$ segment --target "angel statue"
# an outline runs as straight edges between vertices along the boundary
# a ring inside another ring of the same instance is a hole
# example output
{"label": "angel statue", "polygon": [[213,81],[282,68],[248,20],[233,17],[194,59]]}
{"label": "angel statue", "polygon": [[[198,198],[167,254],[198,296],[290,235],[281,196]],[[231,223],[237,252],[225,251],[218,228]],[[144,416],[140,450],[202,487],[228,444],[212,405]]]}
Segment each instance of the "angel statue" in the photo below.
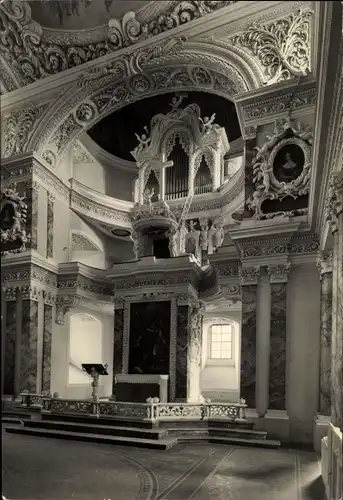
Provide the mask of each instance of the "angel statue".
{"label": "angel statue", "polygon": [[146,204],[150,207],[148,208],[151,209],[152,201],[151,201],[154,194],[154,189],[145,188],[143,195],[144,204]]}
{"label": "angel statue", "polygon": [[268,163],[262,163],[260,169],[261,167],[261,169],[258,175],[258,179],[259,181],[262,177],[262,181],[264,188],[265,193],[268,193],[270,190],[270,174],[273,170],[272,167],[268,167]]}
{"label": "angel statue", "polygon": [[172,107],[172,111],[173,111],[177,110],[180,106],[182,102],[185,97],[184,95],[179,95],[178,97],[176,96],[173,97],[171,102],[170,105]]}
{"label": "angel statue", "polygon": [[214,112],[210,118],[206,116],[205,116],[203,120],[200,116],[199,118],[202,124],[203,130],[202,132],[207,134],[211,132],[214,126],[214,122],[216,115]]}
{"label": "angel statue", "polygon": [[213,243],[214,247],[216,250],[221,247],[224,241],[225,235],[223,222],[220,220],[213,224],[214,226]]}
{"label": "angel statue", "polygon": [[134,151],[136,155],[140,153],[141,151],[147,147],[151,141],[151,137],[149,135],[148,129],[146,125],[144,128],[144,129],[146,132],[147,133],[143,133],[140,137],[136,132],[135,135],[136,137],[139,142],[138,146],[136,147]]}

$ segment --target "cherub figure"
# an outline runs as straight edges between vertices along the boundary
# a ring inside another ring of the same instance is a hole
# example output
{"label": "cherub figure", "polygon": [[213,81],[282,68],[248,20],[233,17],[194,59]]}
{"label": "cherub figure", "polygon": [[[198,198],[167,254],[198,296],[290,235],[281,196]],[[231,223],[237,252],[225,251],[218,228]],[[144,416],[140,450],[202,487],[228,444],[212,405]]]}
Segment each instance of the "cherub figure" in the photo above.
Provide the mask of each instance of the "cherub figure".
{"label": "cherub figure", "polygon": [[141,151],[147,147],[151,141],[151,137],[149,135],[148,129],[145,125],[144,129],[146,132],[147,133],[143,133],[140,137],[136,132],[135,135],[136,137],[139,142],[138,146],[134,150],[136,154],[140,153]]}
{"label": "cherub figure", "polygon": [[269,176],[273,169],[271,168],[273,167],[268,167],[268,164],[266,163],[262,163],[261,168],[261,170],[258,175],[258,180],[262,178],[262,181],[264,188],[265,193],[268,193],[270,190],[270,178]]}
{"label": "cherub figure", "polygon": [[143,195],[144,203],[148,205],[149,207],[149,209],[151,209],[152,201],[151,201],[154,194],[154,189],[145,188]]}
{"label": "cherub figure", "polygon": [[171,106],[173,111],[178,109],[180,106],[184,98],[184,96],[178,96],[180,97],[174,96],[171,101],[170,106]]}
{"label": "cherub figure", "polygon": [[210,118],[206,116],[205,116],[203,120],[200,116],[199,118],[202,124],[203,132],[204,133],[210,133],[213,128],[214,122],[216,116],[215,112]]}

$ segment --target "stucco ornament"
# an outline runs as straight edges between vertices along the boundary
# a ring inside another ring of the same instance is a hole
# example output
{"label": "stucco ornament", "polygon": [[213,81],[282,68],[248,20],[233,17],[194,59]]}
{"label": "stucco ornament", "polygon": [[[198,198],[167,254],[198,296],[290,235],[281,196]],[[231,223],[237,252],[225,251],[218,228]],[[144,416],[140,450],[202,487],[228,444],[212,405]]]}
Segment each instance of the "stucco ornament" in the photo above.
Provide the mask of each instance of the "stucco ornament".
{"label": "stucco ornament", "polygon": [[296,14],[291,14],[287,19],[280,19],[270,24],[262,24],[255,22],[244,32],[231,38],[232,42],[241,46],[251,51],[253,55],[257,57],[263,69],[267,84],[270,85],[299,76],[306,76],[310,70],[311,62],[311,51],[310,28],[312,12],[299,10]]}
{"label": "stucco ornament", "polygon": [[19,253],[26,250],[26,245],[30,240],[30,234],[27,233],[25,227],[27,219],[27,213],[28,207],[25,196],[20,196],[16,189],[16,185],[4,189],[1,195],[1,210],[0,214],[1,228],[1,254],[4,255],[12,253]]}
{"label": "stucco ornament", "polygon": [[326,220],[329,224],[333,233],[337,232],[339,225],[339,218],[343,216],[343,170],[338,171],[333,171],[331,174],[329,184],[327,199],[325,210]]}
{"label": "stucco ornament", "polygon": [[26,85],[35,81],[96,59],[107,54],[139,42],[208,14],[236,2],[228,1],[203,1],[191,0],[179,2],[165,2],[165,10],[154,17],[149,19],[145,22],[139,22],[133,12],[127,12],[121,20],[113,19],[109,21],[107,30],[103,31],[100,40],[95,29],[94,41],[88,33],[72,33],[56,30],[52,33],[42,27],[31,18],[31,10],[28,3],[14,0],[0,3],[1,30],[0,47],[3,58],[10,67],[20,85]]}
{"label": "stucco ornament", "polygon": [[275,123],[274,134],[266,136],[267,142],[260,148],[255,148],[256,154],[253,163],[253,179],[254,191],[252,197],[247,200],[247,207],[254,212],[254,219],[264,219],[282,215],[287,216],[301,215],[308,212],[306,208],[265,213],[261,204],[267,200],[282,200],[287,197],[297,198],[308,194],[310,189],[311,171],[311,151],[312,133],[307,127],[303,128],[300,123],[294,124],[286,120]]}

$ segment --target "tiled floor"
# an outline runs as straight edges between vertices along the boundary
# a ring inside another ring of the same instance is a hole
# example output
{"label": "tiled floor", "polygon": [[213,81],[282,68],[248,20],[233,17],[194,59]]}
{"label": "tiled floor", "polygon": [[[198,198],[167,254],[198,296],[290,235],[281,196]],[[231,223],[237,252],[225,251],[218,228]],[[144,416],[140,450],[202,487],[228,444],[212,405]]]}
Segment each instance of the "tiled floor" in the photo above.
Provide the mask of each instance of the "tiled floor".
{"label": "tiled floor", "polygon": [[65,500],[69,499],[84,500],[294,500],[325,500],[316,454],[309,452],[290,450],[272,450],[253,448],[240,448],[220,445],[200,444],[179,445],[168,451],[160,451],[40,438],[31,436],[11,435],[3,433],[3,493],[9,500]]}

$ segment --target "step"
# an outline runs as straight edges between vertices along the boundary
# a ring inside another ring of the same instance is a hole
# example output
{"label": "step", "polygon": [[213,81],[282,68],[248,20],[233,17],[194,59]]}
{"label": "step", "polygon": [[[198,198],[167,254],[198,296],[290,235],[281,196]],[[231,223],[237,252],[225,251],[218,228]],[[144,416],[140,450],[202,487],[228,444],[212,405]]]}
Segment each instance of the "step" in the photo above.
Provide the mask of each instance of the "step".
{"label": "step", "polygon": [[208,422],[208,426],[212,428],[214,428],[245,429],[253,430],[254,428],[254,424],[253,422],[243,421],[232,421],[225,419],[220,419],[216,420],[209,420]]}
{"label": "step", "polygon": [[187,428],[169,427],[168,432],[169,434],[188,435],[204,435],[209,437],[239,437],[251,439],[266,439],[267,435],[267,431],[256,431],[248,429],[243,429],[229,428],[225,429],[219,428],[212,428],[212,427],[203,429],[191,427]]}
{"label": "step", "polygon": [[17,417],[2,417],[2,424],[21,424],[25,419]]}
{"label": "step", "polygon": [[101,416],[99,417],[87,415],[80,415],[68,413],[42,413],[42,421],[53,421],[72,422],[110,426],[126,427],[130,424],[130,427],[134,427],[152,429],[157,427],[157,424],[154,422],[136,419],[119,417],[109,416]]}
{"label": "step", "polygon": [[59,430],[39,429],[23,427],[11,427],[5,427],[6,433],[46,437],[68,440],[92,442],[116,445],[137,447],[146,448],[166,450],[177,444],[177,438],[164,438],[159,440],[153,439],[154,440],[148,439],[125,437],[108,436],[89,433],[71,432]]}
{"label": "step", "polygon": [[79,422],[55,421],[50,420],[44,421],[31,421],[33,420],[24,422],[24,427],[58,430],[64,430],[70,432],[90,433],[115,436],[128,437],[136,437],[146,439],[160,439],[168,435],[168,429],[142,429],[137,427],[106,425],[97,425],[97,422],[93,420],[91,424]]}
{"label": "step", "polygon": [[182,442],[184,443],[191,442],[204,441],[215,444],[224,444],[242,446],[260,447],[267,448],[271,448],[278,449],[281,445],[280,441],[275,440],[261,439],[253,439],[234,437],[222,437],[200,436],[196,436],[178,435],[178,442]]}

